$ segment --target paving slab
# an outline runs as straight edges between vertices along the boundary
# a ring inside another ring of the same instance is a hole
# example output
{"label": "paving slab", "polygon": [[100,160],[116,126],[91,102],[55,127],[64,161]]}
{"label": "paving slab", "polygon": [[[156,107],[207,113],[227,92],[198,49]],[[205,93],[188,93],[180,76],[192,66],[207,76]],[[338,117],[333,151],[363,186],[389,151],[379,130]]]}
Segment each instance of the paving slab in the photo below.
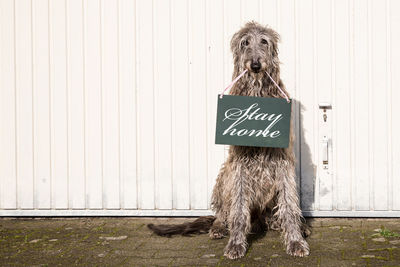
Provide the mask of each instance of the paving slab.
{"label": "paving slab", "polygon": [[279,232],[271,231],[261,234],[249,236],[250,246],[244,258],[236,260],[226,259],[222,254],[228,239],[210,240],[207,235],[160,237],[153,234],[145,227],[149,223],[181,223],[195,220],[192,218],[145,218],[127,217],[109,218],[0,218],[0,266],[241,266],[368,266],[400,266],[400,219],[386,218],[371,219],[363,218],[308,218],[307,222],[313,228],[308,240],[311,250],[310,256],[303,258],[295,258],[287,255]]}

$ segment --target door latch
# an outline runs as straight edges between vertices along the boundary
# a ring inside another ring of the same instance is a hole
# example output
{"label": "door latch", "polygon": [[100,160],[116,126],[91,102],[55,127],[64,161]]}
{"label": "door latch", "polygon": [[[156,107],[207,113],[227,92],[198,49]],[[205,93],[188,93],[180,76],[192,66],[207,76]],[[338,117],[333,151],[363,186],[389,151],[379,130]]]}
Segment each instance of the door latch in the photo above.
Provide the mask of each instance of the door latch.
{"label": "door latch", "polygon": [[323,118],[324,122],[326,122],[328,117],[327,114],[327,109],[331,109],[332,107],[330,103],[326,102],[322,102],[320,103],[319,104],[319,108],[322,109],[323,109]]}

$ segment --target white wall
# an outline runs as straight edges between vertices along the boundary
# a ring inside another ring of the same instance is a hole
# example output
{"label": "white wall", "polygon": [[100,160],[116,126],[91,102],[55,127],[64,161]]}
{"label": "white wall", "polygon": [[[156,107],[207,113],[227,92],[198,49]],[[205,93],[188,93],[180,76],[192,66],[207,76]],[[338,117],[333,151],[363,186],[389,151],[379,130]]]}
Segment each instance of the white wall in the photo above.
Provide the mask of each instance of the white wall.
{"label": "white wall", "polygon": [[[318,216],[400,216],[400,168],[400,125],[397,117],[400,107],[396,102],[400,97],[400,51],[400,2],[395,0],[282,0],[191,0],[117,0],[0,0],[0,215],[191,215],[208,214],[212,187],[225,154],[224,146],[214,145],[214,138],[217,95],[231,79],[232,64],[229,42],[234,32],[249,19],[269,25],[281,34],[280,55],[282,63],[282,76],[288,90],[296,100],[296,148],[298,181],[304,214]],[[321,136],[326,133],[331,137],[329,170],[322,170],[320,148]],[[328,123],[323,123],[319,102],[330,102],[333,110],[328,110]]]}

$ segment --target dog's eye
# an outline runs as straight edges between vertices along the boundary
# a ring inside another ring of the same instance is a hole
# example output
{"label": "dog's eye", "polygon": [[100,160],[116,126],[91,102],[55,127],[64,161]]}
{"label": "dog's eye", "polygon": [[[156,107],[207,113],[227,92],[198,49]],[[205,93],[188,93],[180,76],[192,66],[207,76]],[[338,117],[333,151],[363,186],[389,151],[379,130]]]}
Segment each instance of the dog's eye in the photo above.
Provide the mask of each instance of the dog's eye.
{"label": "dog's eye", "polygon": [[263,39],[261,41],[262,44],[268,44],[267,40]]}
{"label": "dog's eye", "polygon": [[249,42],[247,40],[243,40],[241,43],[241,47],[245,47],[249,45]]}

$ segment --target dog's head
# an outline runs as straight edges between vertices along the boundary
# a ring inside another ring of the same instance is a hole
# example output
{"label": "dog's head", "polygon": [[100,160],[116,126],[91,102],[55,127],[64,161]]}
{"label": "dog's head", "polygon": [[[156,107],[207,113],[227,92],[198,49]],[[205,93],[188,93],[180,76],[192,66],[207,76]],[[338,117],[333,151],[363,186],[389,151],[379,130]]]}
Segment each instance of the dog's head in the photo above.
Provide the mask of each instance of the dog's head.
{"label": "dog's head", "polygon": [[267,71],[273,72],[272,71],[279,66],[278,51],[277,44],[279,40],[279,35],[269,27],[263,26],[255,22],[249,22],[236,33],[235,33],[231,41],[231,48],[234,58],[235,67],[238,72],[240,72],[247,69],[251,75],[257,76],[258,75],[263,75]]}

